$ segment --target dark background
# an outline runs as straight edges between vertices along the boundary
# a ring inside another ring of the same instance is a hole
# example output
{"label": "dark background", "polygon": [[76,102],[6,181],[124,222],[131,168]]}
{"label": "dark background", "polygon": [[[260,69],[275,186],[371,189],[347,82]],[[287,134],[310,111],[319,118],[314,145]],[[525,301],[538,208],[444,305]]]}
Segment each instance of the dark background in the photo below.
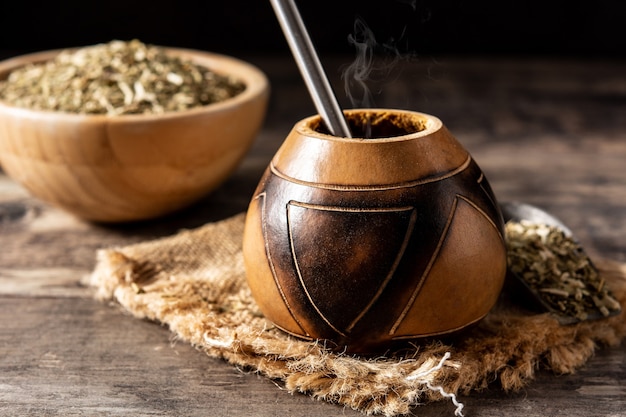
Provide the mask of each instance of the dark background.
{"label": "dark background", "polygon": [[[626,2],[614,0],[574,1],[531,0],[527,1],[405,0],[299,0],[298,6],[320,55],[354,51],[347,39],[357,17],[362,18],[375,35],[380,47],[385,44],[395,47],[400,53],[427,56],[459,54],[480,55],[584,56],[594,58],[626,58]],[[269,2],[264,0],[181,1],[167,0],[53,1],[35,1],[14,0],[4,2],[0,11],[0,52],[5,56],[31,51],[87,45],[117,39],[125,40],[136,38],[147,43],[193,48],[229,54],[249,55],[258,54],[283,54],[289,52]]]}

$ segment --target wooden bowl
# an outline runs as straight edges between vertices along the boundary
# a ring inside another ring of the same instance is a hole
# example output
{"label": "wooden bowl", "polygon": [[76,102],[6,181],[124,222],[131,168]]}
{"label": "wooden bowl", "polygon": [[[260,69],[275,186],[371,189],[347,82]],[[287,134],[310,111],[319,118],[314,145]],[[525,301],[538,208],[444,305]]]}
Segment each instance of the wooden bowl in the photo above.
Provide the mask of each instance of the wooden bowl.
{"label": "wooden bowl", "polygon": [[[0,102],[0,163],[6,173],[40,199],[87,220],[102,222],[118,222],[154,218],[187,206],[214,190],[234,171],[253,142],[264,120],[269,92],[267,77],[256,67],[235,58],[201,51],[168,48],[168,53],[190,59],[219,73],[233,75],[246,83],[246,89],[235,97],[207,106],[157,115],[84,115],[19,108]],[[0,79],[5,79],[12,70],[26,64],[50,60],[61,51],[48,51],[13,58],[0,63]]]}
{"label": "wooden bowl", "polygon": [[300,338],[326,340],[329,346],[352,353],[371,354],[383,352],[397,342],[448,335],[480,321],[495,304],[502,288],[506,272],[506,250],[504,242],[502,216],[487,180],[473,159],[437,118],[425,114],[396,110],[375,109],[345,111],[353,132],[364,132],[369,122],[374,139],[345,139],[323,133],[319,116],[308,118],[296,124],[271,162],[260,182],[248,209],[244,237],[244,256],[249,286],[264,315],[281,329]]}

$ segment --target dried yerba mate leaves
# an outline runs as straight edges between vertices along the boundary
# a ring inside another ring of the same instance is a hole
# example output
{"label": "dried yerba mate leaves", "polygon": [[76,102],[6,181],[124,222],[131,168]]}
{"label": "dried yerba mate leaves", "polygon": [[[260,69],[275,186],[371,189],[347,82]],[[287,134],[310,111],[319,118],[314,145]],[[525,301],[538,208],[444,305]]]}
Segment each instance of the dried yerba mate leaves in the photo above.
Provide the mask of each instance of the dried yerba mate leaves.
{"label": "dried yerba mate leaves", "polygon": [[586,320],[591,314],[605,316],[621,309],[619,302],[613,297],[603,278],[577,241],[568,236],[559,228],[543,224],[537,224],[526,221],[508,222],[505,227],[508,264],[510,270],[524,281],[530,289],[555,311],[563,315],[574,317],[579,320]]}
{"label": "dried yerba mate leaves", "polygon": [[95,45],[72,51],[63,51],[52,60],[42,63],[30,64],[13,71],[5,81],[0,81],[0,99],[15,106],[33,109],[85,114],[123,115],[128,114],[157,114],[188,109],[218,102],[232,97],[245,90],[245,85],[228,74],[218,74],[207,68],[170,54],[163,48],[147,45],[137,40],[127,42],[116,40],[108,43]]}

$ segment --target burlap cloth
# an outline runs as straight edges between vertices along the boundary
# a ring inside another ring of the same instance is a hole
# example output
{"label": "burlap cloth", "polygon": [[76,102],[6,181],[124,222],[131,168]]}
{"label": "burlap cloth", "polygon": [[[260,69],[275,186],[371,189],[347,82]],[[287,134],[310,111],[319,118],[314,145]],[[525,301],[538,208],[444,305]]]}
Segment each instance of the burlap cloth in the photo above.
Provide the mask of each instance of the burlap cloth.
{"label": "burlap cloth", "polygon": [[[88,279],[99,299],[116,301],[135,317],[153,320],[167,325],[177,337],[198,347],[211,356],[222,358],[236,366],[258,372],[277,381],[290,391],[305,393],[314,397],[353,408],[367,414],[398,415],[408,413],[413,405],[449,398],[456,404],[456,414],[461,415],[463,405],[457,402],[456,395],[466,395],[494,385],[505,391],[519,390],[531,381],[540,367],[558,374],[572,373],[589,359],[598,347],[619,344],[626,333],[625,315],[563,327],[547,314],[532,314],[511,308],[509,303],[501,302],[480,324],[454,343],[432,342],[395,355],[373,358],[359,358],[326,351],[321,344],[301,341],[284,334],[263,318],[250,294],[246,283],[242,253],[242,237],[245,216],[241,214],[197,229],[183,231],[173,236],[125,247],[99,250],[96,268]],[[594,260],[603,273],[615,296],[624,307],[626,303],[626,266],[605,260]]]}

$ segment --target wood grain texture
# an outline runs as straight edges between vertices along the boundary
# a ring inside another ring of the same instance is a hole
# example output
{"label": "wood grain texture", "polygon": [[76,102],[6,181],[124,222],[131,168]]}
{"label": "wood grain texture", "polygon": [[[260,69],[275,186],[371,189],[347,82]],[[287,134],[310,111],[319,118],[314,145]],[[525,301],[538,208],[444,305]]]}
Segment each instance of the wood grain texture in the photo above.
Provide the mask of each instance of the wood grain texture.
{"label": "wood grain texture", "polygon": [[[25,190],[0,174],[0,416],[87,416],[110,415],[158,416],[356,416],[360,413],[284,392],[272,382],[209,357],[187,345],[173,340],[168,330],[153,323],[132,319],[114,306],[92,301],[89,290],[79,284],[80,276],[94,267],[97,248],[127,244],[166,235],[244,211],[268,162],[294,123],[314,112],[295,66],[287,59],[258,58],[255,62],[269,75],[273,92],[266,124],[243,163],[220,189],[191,207],[162,219],[117,226],[103,226],[84,223],[29,196]],[[587,62],[583,61],[444,59],[404,63],[400,76],[376,97],[377,106],[407,108],[438,116],[474,157],[488,177],[498,199],[526,201],[548,209],[567,223],[589,252],[626,263],[626,85],[626,62]],[[544,416],[626,416],[626,350],[623,346],[601,349],[576,375],[543,374],[521,393],[505,394],[496,387],[463,399],[466,415],[492,417],[505,415]],[[445,401],[413,410],[419,416],[452,416],[455,407]],[[326,68],[338,68],[352,58],[329,60]],[[340,85],[339,74],[331,70],[334,85]]]}

